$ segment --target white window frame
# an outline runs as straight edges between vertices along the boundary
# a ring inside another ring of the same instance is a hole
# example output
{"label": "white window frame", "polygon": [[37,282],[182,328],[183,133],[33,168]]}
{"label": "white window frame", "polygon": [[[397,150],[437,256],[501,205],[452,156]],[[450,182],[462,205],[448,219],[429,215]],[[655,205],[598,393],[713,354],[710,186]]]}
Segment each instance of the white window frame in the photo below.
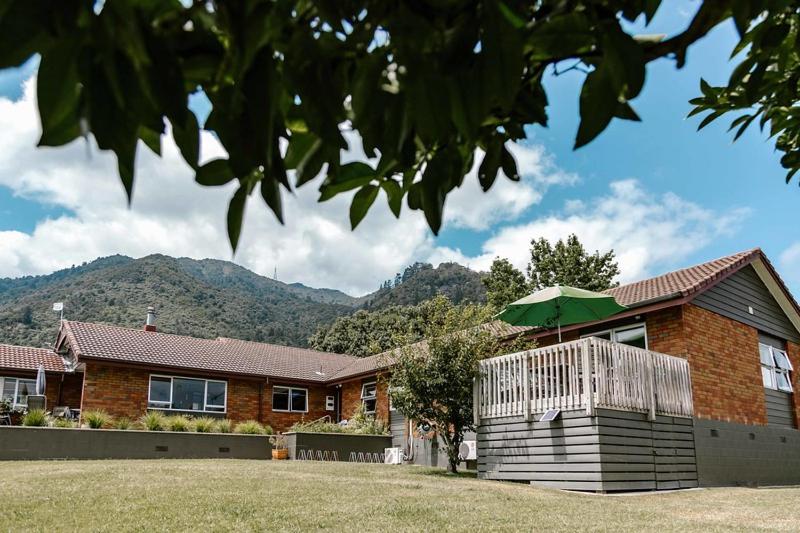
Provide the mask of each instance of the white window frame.
{"label": "white window frame", "polygon": [[[377,411],[377,400],[378,394],[376,381],[370,381],[362,384],[361,398],[364,409],[365,414],[375,414]],[[369,412],[366,407],[366,400],[375,400],[375,409]],[[374,395],[368,396],[365,393],[367,387],[374,387]]]}
{"label": "white window frame", "polygon": [[[300,413],[308,413],[309,399],[309,392],[307,388],[286,386],[273,386],[272,391],[273,398],[272,405],[272,411],[275,412]],[[289,409],[274,409],[274,396],[276,389],[286,390],[288,393],[288,405]],[[300,390],[305,391],[305,410],[292,410],[292,391],[296,390]]]}
{"label": "white window frame", "polygon": [[613,342],[617,342],[616,337],[617,333],[641,327],[644,329],[645,350],[649,350],[649,343],[647,331],[646,322],[638,322],[638,323],[596,331],[586,334],[580,336],[583,338],[592,337],[608,333],[611,341]]}
{"label": "white window frame", "polygon": [[[192,413],[227,413],[227,402],[228,382],[224,380],[218,380],[177,375],[155,374],[150,374],[148,382],[148,409]],[[173,400],[174,379],[182,379],[200,381],[204,382],[203,405],[203,410],[182,409],[172,408]],[[150,397],[151,391],[151,385],[153,377],[166,379],[170,379],[170,393],[169,402],[159,401],[152,401]],[[225,388],[224,401],[224,405],[211,404],[207,404],[208,382],[220,383],[224,384]],[[208,410],[209,405],[217,408],[222,407],[221,411],[216,409]],[[161,404],[157,407],[150,404]]]}
{"label": "white window frame", "polygon": [[[791,374],[793,367],[786,350],[775,347],[765,343],[759,342],[759,360],[762,370],[762,383],[764,376],[764,371],[768,371],[771,379],[771,384],[764,383],[764,387],[769,389],[787,393],[793,393]],[[762,347],[767,348],[773,363],[767,366],[761,359],[761,351]],[[787,369],[781,368],[778,364],[774,352],[780,352],[785,358],[789,368]],[[777,375],[779,374],[785,375],[788,386],[788,390],[779,386]]]}
{"label": "white window frame", "polygon": [[14,380],[15,382],[14,391],[12,399],[12,406],[15,408],[22,408],[27,407],[27,395],[26,398],[26,403],[16,402],[19,395],[19,383],[21,380],[33,382],[34,386],[34,393],[35,391],[35,387],[36,379],[32,378],[19,377],[11,376],[0,376],[0,398],[5,385],[5,380]]}

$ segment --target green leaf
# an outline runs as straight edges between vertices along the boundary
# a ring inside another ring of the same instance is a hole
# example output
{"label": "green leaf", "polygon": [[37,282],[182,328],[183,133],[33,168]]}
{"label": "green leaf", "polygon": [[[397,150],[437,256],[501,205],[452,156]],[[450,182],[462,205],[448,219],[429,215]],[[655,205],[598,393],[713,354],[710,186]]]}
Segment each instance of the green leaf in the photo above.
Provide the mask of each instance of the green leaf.
{"label": "green leaf", "polygon": [[580,98],[580,113],[581,119],[574,147],[576,149],[590,142],[605,129],[611,120],[618,103],[618,95],[611,71],[604,61],[600,66],[588,75],[582,87]]}
{"label": "green leaf", "polygon": [[591,30],[591,23],[584,12],[573,12],[563,15],[559,15],[545,19],[536,23],[526,41],[525,51],[532,60],[548,61],[555,57],[563,58],[568,57],[574,57],[585,54],[591,50],[595,42],[595,37]]}
{"label": "green leaf", "polygon": [[149,149],[159,156],[161,155],[161,134],[151,129],[141,125],[138,133],[139,137]]}
{"label": "green leaf", "polygon": [[503,11],[500,2],[484,2],[482,13],[483,35],[481,39],[481,57],[483,61],[485,93],[494,99],[494,103],[502,109],[510,109],[519,90],[524,69],[523,46],[523,36],[521,30],[510,21],[509,9],[507,5]]}
{"label": "green leaf", "polygon": [[389,207],[397,219],[400,216],[402,207],[403,191],[401,186],[393,179],[388,178],[381,181],[381,186],[386,193]]}
{"label": "green leaf", "polygon": [[698,131],[704,128],[723,114],[723,111],[714,111],[703,119],[699,125],[697,129]]}
{"label": "green leaf", "polygon": [[227,159],[222,158],[209,161],[197,169],[195,178],[196,182],[204,186],[220,186],[228,183],[234,179],[235,177]]}
{"label": "green leaf", "polygon": [[37,77],[37,100],[42,126],[42,135],[39,141],[39,146],[60,146],[77,138],[81,134],[78,110],[81,92],[76,62],[77,45],[75,41],[65,40],[61,45],[50,49],[42,56]]}
{"label": "green leaf", "polygon": [[248,195],[248,191],[246,186],[241,186],[231,198],[227,214],[227,230],[230,243],[233,251],[235,252],[237,248],[241,232],[246,202]]}
{"label": "green leaf", "polygon": [[172,124],[172,132],[173,138],[187,164],[192,168],[196,170],[198,166],[200,142],[199,139],[199,127],[197,118],[193,112],[188,112],[186,116],[186,122],[182,125]]}
{"label": "green leaf", "polygon": [[502,138],[495,135],[487,146],[483,159],[478,170],[478,177],[481,187],[484,192],[488,191],[491,187],[496,179],[501,163],[502,152],[504,148]]}
{"label": "green leaf", "polygon": [[512,153],[503,144],[501,156],[501,167],[504,174],[509,180],[517,182],[521,179],[515,159]]}
{"label": "green leaf", "polygon": [[282,225],[284,222],[282,211],[282,200],[279,182],[266,175],[261,181],[260,188],[262,197],[267,205],[268,205]]}
{"label": "green leaf", "polygon": [[309,181],[318,175],[325,161],[322,150],[323,148],[323,141],[318,137],[312,133],[293,133],[290,140],[285,159],[285,166],[289,169],[295,169],[296,177],[296,186],[301,186]]}
{"label": "green leaf", "polygon": [[370,207],[375,200],[379,190],[377,186],[369,184],[363,187],[355,194],[350,207],[350,216],[351,228],[355,229],[367,213]]}
{"label": "green leaf", "polygon": [[[741,125],[734,136],[733,142],[739,139],[749,126],[754,120],[758,116],[755,114],[748,117]],[[740,119],[748,116],[744,115]]]}
{"label": "green leaf", "polygon": [[352,162],[341,166],[336,176],[330,176],[323,184],[320,188],[320,194],[319,202],[323,202],[328,200],[340,193],[366,185],[376,177],[376,171],[364,162]]}

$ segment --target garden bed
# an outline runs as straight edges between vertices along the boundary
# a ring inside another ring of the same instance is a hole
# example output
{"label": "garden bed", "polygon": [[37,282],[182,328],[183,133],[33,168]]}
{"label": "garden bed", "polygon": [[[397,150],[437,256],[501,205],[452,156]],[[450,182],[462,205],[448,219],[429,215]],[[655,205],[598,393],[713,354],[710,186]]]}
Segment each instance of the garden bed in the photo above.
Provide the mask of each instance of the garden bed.
{"label": "garden bed", "polygon": [[[385,449],[392,446],[390,435],[372,435],[348,433],[313,432],[286,432],[286,436],[290,459],[302,459],[309,458],[309,451],[314,459],[349,461],[352,453],[356,453],[356,460],[361,453],[364,462],[376,462],[374,454],[383,454]],[[370,458],[365,458],[368,453]]]}
{"label": "garden bed", "polygon": [[0,460],[71,459],[138,459],[171,458],[177,459],[206,458],[269,459],[271,451],[269,436],[214,433],[198,433],[155,431],[138,431],[34,427],[0,427]]}

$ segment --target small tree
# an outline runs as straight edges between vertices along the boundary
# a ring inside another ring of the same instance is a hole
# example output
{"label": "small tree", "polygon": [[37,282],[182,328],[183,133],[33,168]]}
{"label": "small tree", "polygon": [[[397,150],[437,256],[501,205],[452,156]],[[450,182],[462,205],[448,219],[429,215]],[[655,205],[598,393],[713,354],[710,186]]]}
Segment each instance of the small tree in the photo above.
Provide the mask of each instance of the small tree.
{"label": "small tree", "polygon": [[424,341],[398,349],[398,357],[389,380],[389,393],[394,407],[408,419],[428,423],[445,444],[448,458],[448,471],[456,474],[459,461],[459,448],[464,439],[464,432],[474,430],[473,417],[473,383],[479,372],[479,360],[500,350],[497,341],[490,333],[477,326],[491,318],[487,307],[471,305],[451,308],[445,301],[438,301],[442,313],[438,319],[430,321]]}
{"label": "small tree", "polygon": [[620,273],[613,250],[603,254],[597,251],[592,254],[587,253],[577,236],[573,234],[564,241],[560,239],[553,245],[545,238],[531,241],[531,258],[527,270],[530,290],[534,291],[557,284],[571,286],[592,291],[601,291],[617,285],[612,279]]}
{"label": "small tree", "polygon": [[508,305],[529,293],[527,281],[523,273],[514,267],[507,258],[495,258],[487,275],[482,278],[482,282],[486,288],[488,304],[496,311],[500,311]]}

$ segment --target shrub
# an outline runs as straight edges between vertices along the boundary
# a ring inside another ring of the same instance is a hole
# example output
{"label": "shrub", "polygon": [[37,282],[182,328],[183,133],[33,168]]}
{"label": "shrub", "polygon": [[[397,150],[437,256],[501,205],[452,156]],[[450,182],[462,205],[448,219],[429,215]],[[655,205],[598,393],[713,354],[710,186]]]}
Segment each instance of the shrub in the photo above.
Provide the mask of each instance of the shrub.
{"label": "shrub", "polygon": [[273,448],[277,450],[284,449],[288,448],[288,441],[285,435],[281,434],[270,436],[269,441]]}
{"label": "shrub", "polygon": [[4,415],[9,414],[13,411],[13,404],[11,399],[7,397],[0,397],[0,415]]}
{"label": "shrub", "polygon": [[123,417],[118,419],[114,425],[116,429],[121,430],[128,430],[132,428],[132,423],[129,418]]}
{"label": "shrub", "polygon": [[323,420],[307,421],[300,421],[291,426],[290,431],[299,432],[334,433],[361,434],[368,435],[384,435],[388,434],[388,429],[385,423],[371,415],[366,415],[362,404],[355,412],[347,424],[339,424]]}
{"label": "shrub", "polygon": [[219,433],[231,433],[232,429],[232,422],[227,419],[221,419],[215,422],[215,431]]}
{"label": "shrub", "polygon": [[144,429],[151,431],[163,431],[166,425],[165,419],[166,417],[161,413],[157,411],[150,411],[141,417],[140,422]]}
{"label": "shrub", "polygon": [[44,410],[40,409],[32,409],[27,412],[24,416],[22,420],[22,425],[25,426],[43,427],[48,425],[48,418],[47,414]]}
{"label": "shrub", "polygon": [[209,433],[214,432],[215,426],[215,420],[209,417],[201,417],[194,420],[194,430],[199,433]]}
{"label": "shrub", "polygon": [[88,411],[84,413],[83,417],[89,427],[93,429],[101,429],[110,425],[113,423],[113,419],[107,412],[100,410]]}
{"label": "shrub", "polygon": [[77,427],[77,423],[75,421],[65,418],[55,418],[52,423],[53,427],[62,428],[73,428]]}
{"label": "shrub", "polygon": [[166,423],[165,427],[168,431],[179,432],[185,432],[190,430],[191,426],[191,421],[186,417],[182,415],[176,415],[167,417],[165,421]]}
{"label": "shrub", "polygon": [[260,435],[265,434],[266,430],[260,423],[254,420],[250,420],[237,424],[234,431],[240,434],[247,434]]}

